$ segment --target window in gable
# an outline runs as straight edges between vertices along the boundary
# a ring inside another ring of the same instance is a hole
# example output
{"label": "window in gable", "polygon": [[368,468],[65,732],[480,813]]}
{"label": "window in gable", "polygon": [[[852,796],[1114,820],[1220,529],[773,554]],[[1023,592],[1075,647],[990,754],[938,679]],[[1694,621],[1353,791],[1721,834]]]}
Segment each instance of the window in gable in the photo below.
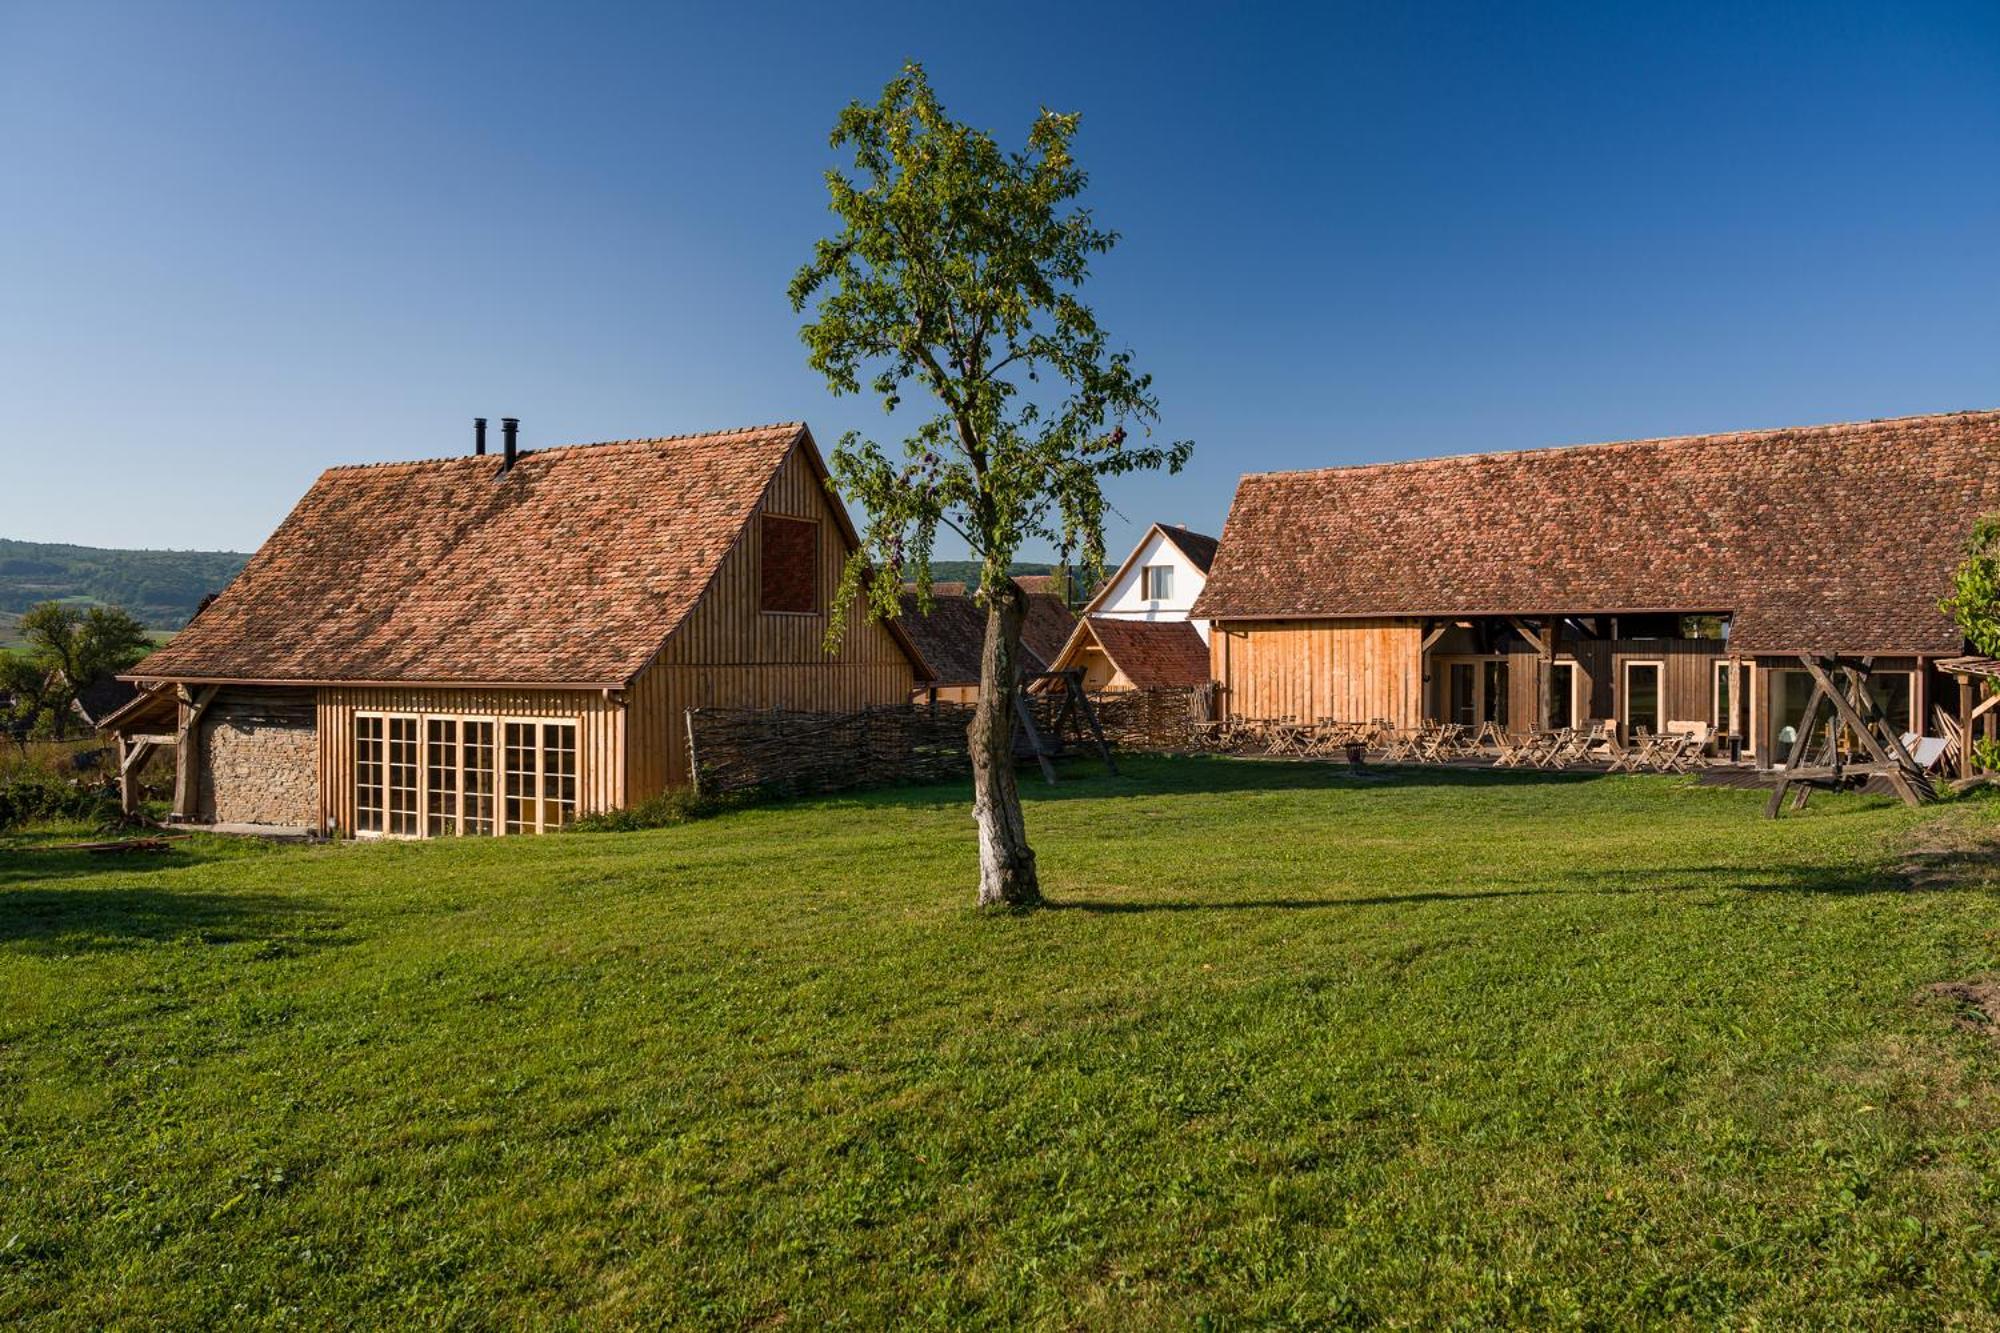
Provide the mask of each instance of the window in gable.
{"label": "window in gable", "polygon": [[818,564],[818,522],[764,513],[760,523],[761,567],[760,609],[766,613],[813,614],[819,613]]}
{"label": "window in gable", "polygon": [[1148,600],[1169,600],[1172,596],[1172,567],[1168,565],[1158,565],[1142,567],[1142,577],[1143,597]]}

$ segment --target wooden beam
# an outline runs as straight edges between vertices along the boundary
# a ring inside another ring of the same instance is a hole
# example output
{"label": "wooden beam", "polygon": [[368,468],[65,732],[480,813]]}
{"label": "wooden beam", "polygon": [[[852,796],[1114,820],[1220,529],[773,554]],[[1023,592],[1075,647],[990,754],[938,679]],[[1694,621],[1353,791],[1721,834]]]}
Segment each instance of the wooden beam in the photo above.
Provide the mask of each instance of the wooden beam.
{"label": "wooden beam", "polygon": [[1017,718],[1037,759],[1047,783],[1053,785],[1057,783],[1057,776],[1025,698],[1017,689],[1014,693],[1014,704]]}
{"label": "wooden beam", "polygon": [[121,810],[128,816],[138,813],[138,775],[153,752],[156,742],[147,738],[132,738],[119,737],[119,779]]}
{"label": "wooden beam", "polygon": [[1452,622],[1441,622],[1434,628],[1428,629],[1422,640],[1420,652],[1427,653],[1453,628]]}
{"label": "wooden beam", "polygon": [[192,692],[184,685],[178,691],[182,706],[180,723],[176,737],[176,776],[174,810],[180,819],[193,819],[197,813],[200,766],[199,723],[218,692],[219,686],[209,685]]}
{"label": "wooden beam", "polygon": [[1507,621],[1533,647],[1536,652],[1545,656],[1550,655],[1550,649],[1543,639],[1526,621],[1519,617],[1509,616]]}
{"label": "wooden beam", "polygon": [[1958,677],[1959,691],[1959,759],[1960,779],[1969,781],[1973,775],[1972,740],[1972,723],[1974,712],[1974,686],[1972,677],[1962,674]]}
{"label": "wooden beam", "polygon": [[[1852,729],[1877,763],[1884,766],[1886,777],[1908,806],[1919,807],[1925,799],[1912,782],[1912,775],[1921,776],[1921,771],[1896,734],[1877,713],[1873,719],[1864,717],[1862,710],[1846,694],[1834,688],[1822,664],[1811,657],[1802,655],[1801,660],[1817,682],[1824,686],[1838,719]],[[1854,694],[1871,713],[1874,709],[1862,686],[1866,671],[1866,663],[1858,674],[1850,667],[1848,672]]]}
{"label": "wooden beam", "polygon": [[[1825,689],[1818,678],[1801,717],[1800,724],[1784,767],[1785,775],[1778,780],[1766,810],[1767,817],[1775,819],[1779,816],[1787,790],[1794,780],[1792,776],[1803,764]],[[1810,789],[1801,788],[1802,792]]]}
{"label": "wooden beam", "polygon": [[[1560,641],[1561,616],[1551,615],[1545,621],[1545,640],[1541,667],[1542,709],[1545,730],[1554,730],[1559,726],[1569,726],[1574,719],[1568,717],[1569,701],[1565,700],[1559,704],[1555,697],[1555,681],[1553,666]],[[1564,717],[1564,721],[1558,724],[1557,717]]]}
{"label": "wooden beam", "polygon": [[1970,715],[1975,720],[1985,716],[2000,706],[2000,693],[1995,693],[1974,707]]}

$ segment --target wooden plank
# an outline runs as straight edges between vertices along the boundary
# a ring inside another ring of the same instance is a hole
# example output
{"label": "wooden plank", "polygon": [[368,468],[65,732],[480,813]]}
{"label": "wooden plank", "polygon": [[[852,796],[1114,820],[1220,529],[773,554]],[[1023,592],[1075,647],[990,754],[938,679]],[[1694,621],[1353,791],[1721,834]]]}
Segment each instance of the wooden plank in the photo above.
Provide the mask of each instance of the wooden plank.
{"label": "wooden plank", "polygon": [[1973,722],[1975,714],[1974,699],[1975,688],[1973,678],[1968,675],[1960,675],[1958,679],[1959,693],[1959,777],[1968,782],[1973,776]]}
{"label": "wooden plank", "polygon": [[1824,693],[1823,684],[1817,679],[1802,715],[1800,725],[1787,759],[1784,770],[1785,775],[1778,780],[1766,809],[1767,818],[1778,818],[1787,790],[1794,780],[1793,774],[1803,765]]}
{"label": "wooden plank", "polygon": [[1523,618],[1509,615],[1508,622],[1531,646],[1536,653],[1545,656],[1551,654],[1548,644],[1541,635]]}
{"label": "wooden plank", "polygon": [[179,688],[182,704],[181,719],[176,738],[176,776],[174,810],[181,819],[194,819],[198,813],[201,764],[200,721],[220,688],[210,685],[191,692],[185,687]]}

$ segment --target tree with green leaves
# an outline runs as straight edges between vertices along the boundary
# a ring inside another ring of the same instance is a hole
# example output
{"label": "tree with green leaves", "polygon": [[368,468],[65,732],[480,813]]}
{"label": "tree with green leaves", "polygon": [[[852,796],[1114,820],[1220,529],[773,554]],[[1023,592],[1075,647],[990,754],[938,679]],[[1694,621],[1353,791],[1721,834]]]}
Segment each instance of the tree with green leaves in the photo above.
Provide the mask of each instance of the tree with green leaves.
{"label": "tree with green leaves", "polygon": [[13,700],[10,723],[17,732],[60,736],[67,730],[70,703],[77,693],[135,664],[154,647],[148,632],[135,618],[120,608],[95,606],[83,611],[71,604],[44,601],[21,614],[18,629],[30,647],[7,673],[6,687]]}
{"label": "tree with green leaves", "polygon": [[1954,574],[1952,593],[1941,602],[1941,609],[1954,620],[1975,652],[2000,658],[2000,515],[1989,515],[1976,522],[1965,549],[1965,558]]}
{"label": "tree with green leaves", "polygon": [[846,566],[829,633],[835,636],[857,597],[879,618],[895,616],[901,583],[914,581],[920,610],[930,610],[931,554],[942,531],[954,534],[969,547],[980,568],[974,594],[987,611],[979,700],[968,731],[980,839],[980,905],[1032,906],[1041,901],[1034,854],[1028,842],[1013,767],[1012,741],[1026,599],[1008,571],[1024,541],[1046,539],[1092,580],[1104,566],[1104,478],[1137,470],[1183,467],[1192,444],[1150,442],[1159,407],[1150,380],[1109,339],[1078,295],[1093,260],[1118,240],[1076,202],[1088,180],[1071,152],[1079,117],[1042,110],[1022,151],[1004,151],[991,135],[950,119],[918,64],[889,82],[876,104],[852,103],[838,116],[830,146],[852,153],[853,174],[830,170],[826,178],[839,231],[820,242],[789,288],[795,310],[812,312],[802,331],[810,362],[837,395],[872,391],[893,414],[913,384],[930,402],[896,458],[859,432],[844,435],[830,459],[835,484],[867,514],[863,544]]}

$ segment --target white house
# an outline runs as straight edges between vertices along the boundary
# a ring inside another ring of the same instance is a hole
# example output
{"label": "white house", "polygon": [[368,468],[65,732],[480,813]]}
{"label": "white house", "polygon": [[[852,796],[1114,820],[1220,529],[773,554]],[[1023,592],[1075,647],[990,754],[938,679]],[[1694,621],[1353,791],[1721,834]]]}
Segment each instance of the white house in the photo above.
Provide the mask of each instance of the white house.
{"label": "white house", "polygon": [[1052,669],[1083,671],[1085,689],[1095,692],[1207,684],[1210,678],[1207,620],[1191,620],[1189,613],[1206,582],[1217,547],[1216,538],[1156,522],[1085,608]]}
{"label": "white house", "polygon": [[1188,621],[1205,644],[1208,640],[1209,622],[1190,618],[1189,613],[1206,581],[1218,545],[1215,538],[1179,527],[1154,523],[1109,580],[1081,611],[1083,615],[1147,621]]}

